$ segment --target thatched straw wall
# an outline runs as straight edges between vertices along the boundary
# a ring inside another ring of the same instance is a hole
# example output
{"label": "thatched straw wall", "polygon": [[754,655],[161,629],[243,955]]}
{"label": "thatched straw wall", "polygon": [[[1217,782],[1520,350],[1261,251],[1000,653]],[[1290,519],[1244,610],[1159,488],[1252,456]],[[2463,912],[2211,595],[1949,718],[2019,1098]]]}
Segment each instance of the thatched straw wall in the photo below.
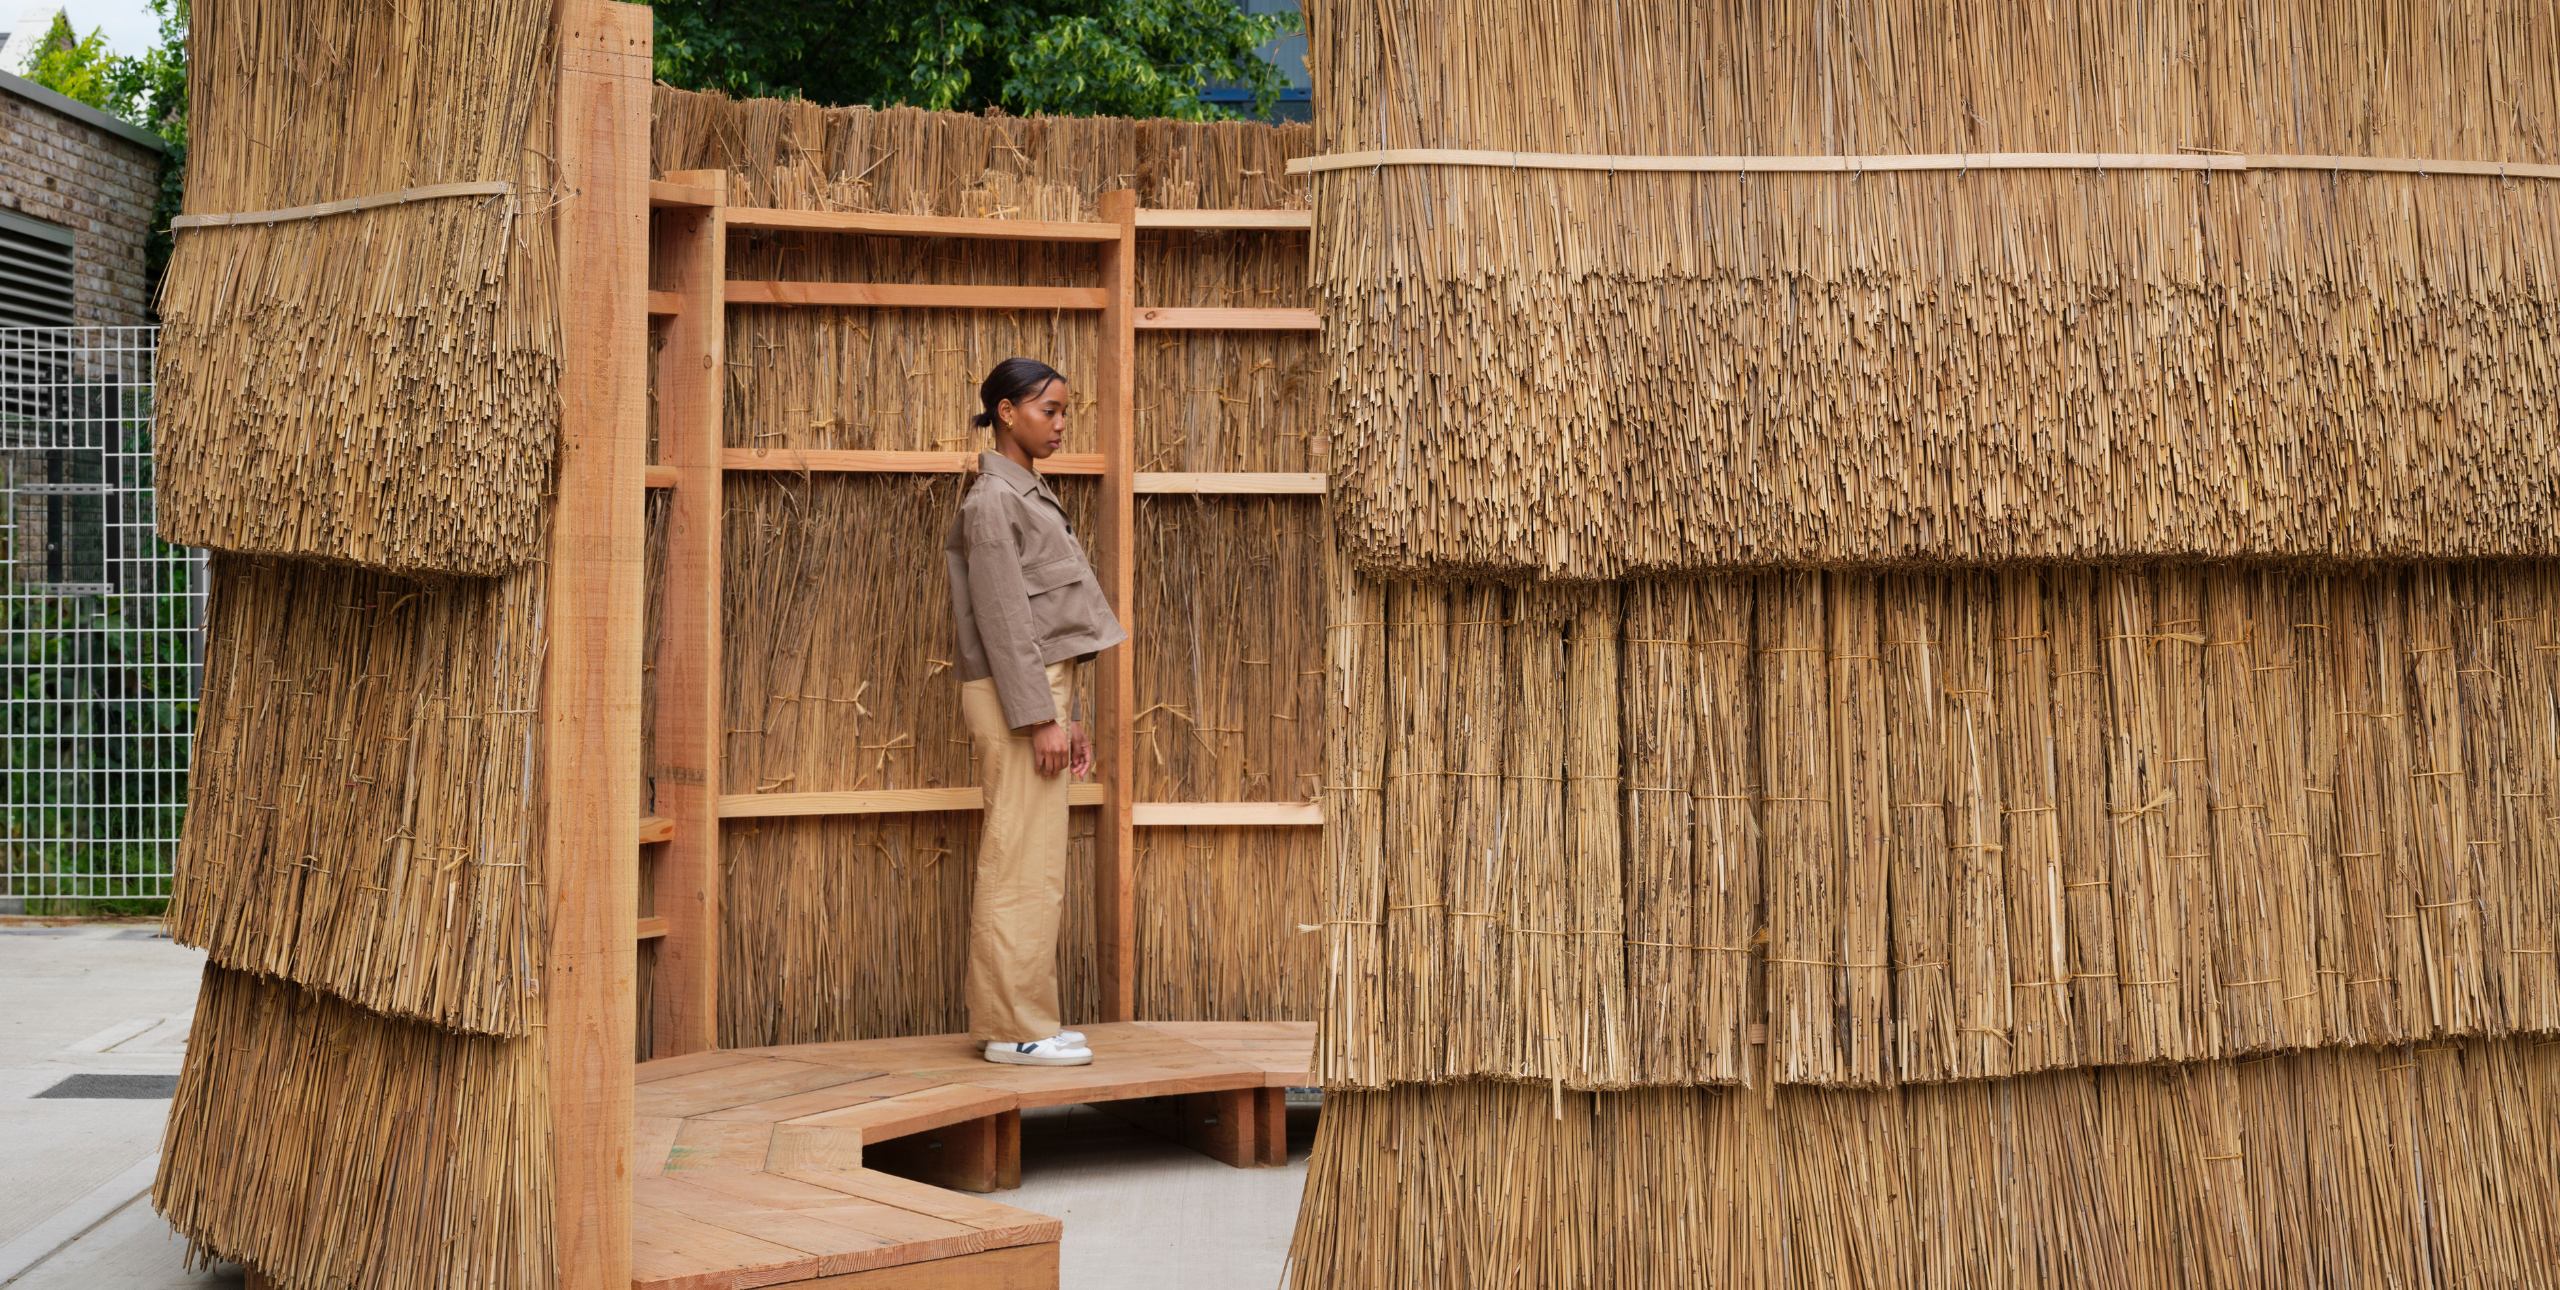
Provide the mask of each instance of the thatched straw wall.
{"label": "thatched straw wall", "polygon": [[160,530],[171,542],[258,554],[305,556],[407,572],[502,573],[538,555],[557,424],[557,239],[552,222],[550,0],[200,0],[189,23],[193,65],[221,71],[192,80],[186,214],[243,214],[467,181],[508,181],[511,193],[435,198],[286,223],[180,229],[163,294],[157,432]]}
{"label": "thatched straw wall", "polygon": [[1923,1287],[2552,1285],[2549,1253],[2560,1244],[2560,1154],[2547,1127],[2560,1108],[2560,1045],[2525,1039],[2327,1051],[2193,1065],[2068,1071],[2010,1080],[1879,1091],[1663,1089],[1593,1095],[1487,1082],[1328,1096],[1307,1186],[1307,1212],[1333,1221],[1299,1226],[1291,1284],[1309,1287],[1596,1287]]}
{"label": "thatched straw wall", "polygon": [[541,1033],[518,1039],[465,1035],[387,1017],[296,986],[216,966],[205,975],[153,1195],[154,1205],[192,1245],[192,1258],[245,1261],[291,1290],[358,1285],[393,1290],[542,1287],[553,1283],[547,1074]]}
{"label": "thatched straw wall", "polygon": [[[1736,175],[1366,165],[1316,176],[1314,268],[1336,407],[1336,497],[1343,540],[1371,570],[1596,578],[1742,564],[1953,564],[2118,557],[2419,558],[2559,554],[2560,181],[2398,174],[2080,170]],[[1310,60],[1326,152],[1418,146],[1604,154],[1869,155],[2055,151],[2335,154],[2560,164],[2560,23],[2542,0],[2461,6],[2292,0],[2246,6],[2074,4],[2007,16],[1949,0],[1856,6],[1641,3],[1575,10],[1473,0],[1456,5],[1310,5]]]}
{"label": "thatched straw wall", "polygon": [[[730,475],[724,541],[725,792],[736,794],[963,786],[977,783],[959,707],[941,543],[967,480],[956,477]],[[726,168],[736,204],[1091,220],[1100,191],[1133,185],[1151,207],[1301,207],[1303,188],[1282,170],[1310,141],[1305,127],[982,117],[723,98],[659,90],[654,161],[659,171]],[[1141,800],[1306,800],[1316,789],[1320,534],[1312,501],[1149,499],[1141,505],[1136,633]],[[725,834],[723,1037],[746,1044],[957,1030],[973,815],[732,823]],[[733,307],[729,312],[726,438],[734,448],[977,449],[975,384],[996,359],[1021,352],[1057,364],[1076,386],[1066,452],[1099,452],[1092,401],[1099,327],[1093,314],[1012,311]],[[1313,915],[1314,840],[1232,829],[1142,835],[1138,887],[1141,1016],[1302,1017],[1312,1005],[1313,944],[1293,928]],[[1288,333],[1143,336],[1136,411],[1139,466],[1159,470],[1320,470],[1313,337]],[[1090,247],[735,233],[730,278],[1055,285],[1091,281],[1100,263]],[[1138,299],[1149,305],[1276,307],[1308,304],[1303,237],[1147,233],[1139,242]],[[1065,950],[1072,1015],[1091,1016],[1090,937],[1080,905]],[[1080,536],[1094,538],[1095,485],[1072,477],[1056,482]],[[1073,865],[1089,873],[1089,845],[1079,841]]]}
{"label": "thatched straw wall", "polygon": [[1484,1077],[1592,1088],[1752,1080],[1749,1030],[1765,1021],[1775,1081],[1850,1086],[1981,1078],[2088,1065],[2203,1060],[2305,1048],[2560,1030],[2560,818],[2560,566],[2437,564],[2333,576],[2241,568],[1730,576],[1594,587],[1343,583],[1330,649],[1335,712],[1321,1070],[1338,1087]]}
{"label": "thatched straw wall", "polygon": [[532,1023],[546,943],[541,894],[539,704],[544,650],[542,565],[496,580],[415,579],[308,562],[225,556],[215,559],[198,737],[168,919],[173,936],[223,966],[287,979],[381,1012],[471,1032],[518,1036]]}

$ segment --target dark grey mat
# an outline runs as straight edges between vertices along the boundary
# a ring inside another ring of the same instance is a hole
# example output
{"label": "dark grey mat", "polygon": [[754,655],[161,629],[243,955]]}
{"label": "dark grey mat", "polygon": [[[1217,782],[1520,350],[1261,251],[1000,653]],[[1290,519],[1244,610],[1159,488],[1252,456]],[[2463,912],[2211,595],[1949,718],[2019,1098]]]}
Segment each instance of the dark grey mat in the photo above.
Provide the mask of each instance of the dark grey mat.
{"label": "dark grey mat", "polygon": [[102,1100],[109,1099],[168,1100],[174,1097],[179,1077],[175,1075],[82,1073],[73,1075],[34,1095],[38,1099],[69,1099]]}

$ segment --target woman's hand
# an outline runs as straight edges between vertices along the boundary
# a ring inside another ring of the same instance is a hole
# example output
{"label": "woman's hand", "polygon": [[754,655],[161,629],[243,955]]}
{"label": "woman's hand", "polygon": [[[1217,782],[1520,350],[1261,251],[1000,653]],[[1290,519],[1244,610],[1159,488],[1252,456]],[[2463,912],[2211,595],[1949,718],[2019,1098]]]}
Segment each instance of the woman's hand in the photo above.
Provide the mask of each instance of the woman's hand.
{"label": "woman's hand", "polygon": [[1070,735],[1067,728],[1053,719],[1034,726],[1031,731],[1036,770],[1044,777],[1054,777],[1070,764],[1075,740]]}
{"label": "woman's hand", "polygon": [[1091,771],[1093,764],[1093,746],[1087,729],[1082,722],[1071,725],[1071,755],[1070,774],[1080,780]]}

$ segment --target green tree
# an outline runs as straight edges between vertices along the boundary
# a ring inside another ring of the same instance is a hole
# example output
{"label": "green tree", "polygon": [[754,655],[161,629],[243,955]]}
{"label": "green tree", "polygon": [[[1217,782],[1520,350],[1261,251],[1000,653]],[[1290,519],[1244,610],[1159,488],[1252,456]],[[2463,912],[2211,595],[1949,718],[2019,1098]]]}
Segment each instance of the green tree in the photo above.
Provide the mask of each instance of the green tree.
{"label": "green tree", "polygon": [[115,79],[116,57],[106,49],[102,30],[94,30],[85,38],[79,37],[63,11],[57,11],[28,68],[27,79],[90,106],[125,115],[117,101]]}
{"label": "green tree", "polygon": [[947,110],[1215,119],[1234,114],[1200,97],[1211,84],[1237,84],[1253,93],[1256,113],[1267,111],[1282,85],[1278,70],[1256,53],[1259,46],[1297,27],[1292,15],[1247,15],[1228,0],[655,0],[657,75],[671,84],[747,96],[801,97],[832,104],[908,105]]}

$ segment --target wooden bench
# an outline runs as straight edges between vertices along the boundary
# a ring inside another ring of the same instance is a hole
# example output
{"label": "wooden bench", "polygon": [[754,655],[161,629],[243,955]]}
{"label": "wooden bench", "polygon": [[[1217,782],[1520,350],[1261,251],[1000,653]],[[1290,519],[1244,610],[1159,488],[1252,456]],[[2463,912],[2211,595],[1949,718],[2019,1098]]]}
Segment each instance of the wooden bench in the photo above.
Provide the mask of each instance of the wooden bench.
{"label": "wooden bench", "polygon": [[1237,1168],[1286,1163],[1283,1089],[1310,1082],[1313,1028],[1309,1023],[1154,1023],[1086,1025],[1097,1059],[1084,1067],[1014,1067],[987,1063],[963,1036],[917,1037],[712,1052],[642,1064],[638,1074],[633,1227],[635,1288],[709,1290],[778,1285],[848,1289],[1056,1287],[1060,1221],[972,1195],[1019,1185],[1021,1112],[1025,1108],[1151,1099],[1143,1115],[1188,1144]]}

